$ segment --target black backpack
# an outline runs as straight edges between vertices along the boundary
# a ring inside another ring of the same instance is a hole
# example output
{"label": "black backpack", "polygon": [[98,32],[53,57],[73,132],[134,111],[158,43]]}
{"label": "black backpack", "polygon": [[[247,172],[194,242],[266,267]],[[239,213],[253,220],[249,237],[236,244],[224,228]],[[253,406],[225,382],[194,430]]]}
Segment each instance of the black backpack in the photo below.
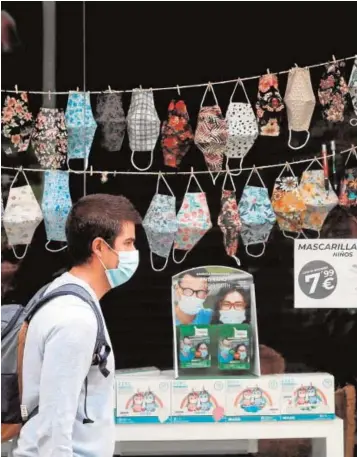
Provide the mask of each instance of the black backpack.
{"label": "black backpack", "polygon": [[[97,318],[98,329],[92,365],[97,365],[103,376],[107,377],[110,373],[106,367],[108,356],[111,350],[106,340],[104,330],[104,322],[95,302],[87,290],[77,284],[65,284],[46,294],[47,285],[40,289],[26,306],[11,304],[1,306],[1,426],[2,442],[10,440],[18,435],[23,424],[38,412],[38,407],[29,414],[26,405],[22,405],[22,387],[24,381],[22,377],[23,356],[28,326],[32,318],[40,308],[55,298],[67,295],[72,295],[80,298],[90,306]],[[85,383],[85,418],[82,423],[92,423],[93,421],[89,419],[86,411],[87,377]]]}

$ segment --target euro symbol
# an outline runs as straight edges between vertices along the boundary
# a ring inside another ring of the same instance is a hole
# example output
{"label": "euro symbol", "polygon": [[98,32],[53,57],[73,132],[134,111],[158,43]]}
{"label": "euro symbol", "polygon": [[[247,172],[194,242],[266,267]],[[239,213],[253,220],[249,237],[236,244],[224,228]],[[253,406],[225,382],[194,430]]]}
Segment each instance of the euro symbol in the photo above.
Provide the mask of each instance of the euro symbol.
{"label": "euro symbol", "polygon": [[332,284],[333,280],[333,278],[329,277],[331,278],[326,278],[321,286],[327,290],[329,290],[333,289],[334,285]]}

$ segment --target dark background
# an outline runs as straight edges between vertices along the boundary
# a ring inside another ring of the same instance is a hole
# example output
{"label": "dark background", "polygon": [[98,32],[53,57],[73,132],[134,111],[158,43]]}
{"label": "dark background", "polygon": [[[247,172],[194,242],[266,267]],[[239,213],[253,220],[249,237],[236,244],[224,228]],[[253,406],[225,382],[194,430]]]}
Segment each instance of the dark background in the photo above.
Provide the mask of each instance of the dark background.
{"label": "dark background", "polygon": [[[338,58],[354,55],[356,51],[355,23],[347,7],[340,3],[297,3],[257,2],[253,4],[238,2],[88,2],[86,6],[87,48],[87,90],[105,90],[108,84],[117,89],[130,89],[141,84],[144,88],[197,83],[243,77],[288,69],[296,63],[301,66],[328,61],[334,55]],[[241,244],[239,252],[243,268],[254,275],[256,291],[260,342],[270,346],[283,354],[290,370],[327,370],[335,375],[337,383],[356,382],[357,315],[350,311],[306,311],[293,309],[293,241],[284,238],[276,226],[272,233],[264,256],[258,259],[247,257]],[[117,368],[153,365],[163,368],[172,368],[171,276],[185,269],[208,264],[235,266],[234,261],[227,257],[222,242],[222,235],[216,223],[220,207],[221,177],[214,188],[209,176],[199,176],[200,184],[206,192],[214,226],[192,251],[180,267],[170,260],[167,268],[161,273],[152,272],[147,243],[143,229],[138,229],[137,246],[141,254],[140,267],[131,282],[105,296],[102,304],[115,352]],[[3,55],[2,88],[12,89],[16,83],[20,89],[42,90],[42,2],[2,2],[2,8],[12,14],[17,23],[21,44],[11,55]],[[287,125],[279,138],[259,137],[244,162],[245,166],[281,163],[318,155],[323,142],[335,139],[339,150],[347,148],[357,139],[356,131],[346,123],[336,128],[324,124],[317,104],[311,128],[312,137],[304,150],[294,151],[287,147]],[[59,2],[57,6],[57,91],[83,87],[82,6],[81,2]],[[69,266],[66,253],[51,254],[45,250],[45,231],[42,223],[25,258],[3,291],[3,302],[26,302],[37,289]],[[131,199],[143,217],[155,192],[156,176],[117,176],[102,184],[98,175],[87,179],[87,193],[101,192],[123,194]],[[89,157],[94,169],[111,170],[132,170],[127,136],[120,152],[109,152],[100,148],[99,128]],[[337,207],[325,222],[324,237],[357,237],[347,215]],[[204,88],[182,90],[194,127]],[[163,91],[154,94],[157,111],[162,121],[166,118],[170,99],[177,96],[176,91]],[[194,146],[184,159],[181,170],[205,169],[204,157]],[[188,177],[178,175],[167,178],[177,198],[177,210],[181,204]],[[29,151],[20,157],[2,157],[3,165],[37,166],[33,154]],[[222,111],[226,112],[233,84],[217,86],[216,92]],[[73,202],[82,195],[83,188],[81,176],[70,175]],[[162,153],[158,142],[152,171],[171,171],[163,165]],[[270,192],[279,169],[263,170],[262,176]],[[256,100],[258,80],[246,82],[246,88],[253,105]],[[31,95],[30,108],[36,116],[43,100],[40,95]],[[311,71],[315,95],[323,67]],[[245,173],[235,179],[239,198],[247,177]],[[1,261],[15,263],[11,250],[4,247]],[[28,173],[30,182],[37,186],[42,183],[40,174]],[[286,74],[279,78],[281,95],[285,94]],[[57,96],[57,105],[65,108],[67,96]],[[2,179],[5,199],[9,181],[5,174]],[[123,96],[126,112],[130,101],[130,94]],[[346,72],[348,78],[353,62],[348,60]],[[141,167],[146,164],[149,155],[143,153]],[[235,100],[244,101],[242,92],[238,91]],[[294,166],[295,173],[300,175],[304,167]],[[92,106],[94,111],[96,102],[92,95]]]}

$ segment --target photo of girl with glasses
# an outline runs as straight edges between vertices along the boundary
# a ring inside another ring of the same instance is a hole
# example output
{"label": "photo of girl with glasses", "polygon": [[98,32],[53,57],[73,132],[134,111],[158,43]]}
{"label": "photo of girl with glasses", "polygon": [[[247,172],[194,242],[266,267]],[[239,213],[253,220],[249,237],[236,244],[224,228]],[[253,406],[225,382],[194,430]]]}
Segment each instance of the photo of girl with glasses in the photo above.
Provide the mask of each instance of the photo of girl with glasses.
{"label": "photo of girl with glasses", "polygon": [[234,324],[249,323],[250,319],[249,317],[250,303],[250,291],[237,286],[226,286],[221,288],[217,295],[214,312],[212,320],[212,324]]}

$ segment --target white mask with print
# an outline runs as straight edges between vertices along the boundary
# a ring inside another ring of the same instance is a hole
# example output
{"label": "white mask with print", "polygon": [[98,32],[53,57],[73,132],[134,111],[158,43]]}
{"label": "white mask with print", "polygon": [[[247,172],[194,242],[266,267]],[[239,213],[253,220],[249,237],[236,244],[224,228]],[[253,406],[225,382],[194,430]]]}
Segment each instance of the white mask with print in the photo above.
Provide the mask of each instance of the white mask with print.
{"label": "white mask with print", "polygon": [[194,295],[190,296],[182,296],[179,301],[178,306],[181,310],[183,312],[188,315],[192,316],[198,314],[198,313],[203,307],[204,299],[200,299],[198,298]]}
{"label": "white mask with print", "polygon": [[228,310],[221,310],[219,314],[220,314],[219,320],[224,324],[239,324],[243,322],[245,320],[246,316],[245,310],[241,310],[232,309]]}

